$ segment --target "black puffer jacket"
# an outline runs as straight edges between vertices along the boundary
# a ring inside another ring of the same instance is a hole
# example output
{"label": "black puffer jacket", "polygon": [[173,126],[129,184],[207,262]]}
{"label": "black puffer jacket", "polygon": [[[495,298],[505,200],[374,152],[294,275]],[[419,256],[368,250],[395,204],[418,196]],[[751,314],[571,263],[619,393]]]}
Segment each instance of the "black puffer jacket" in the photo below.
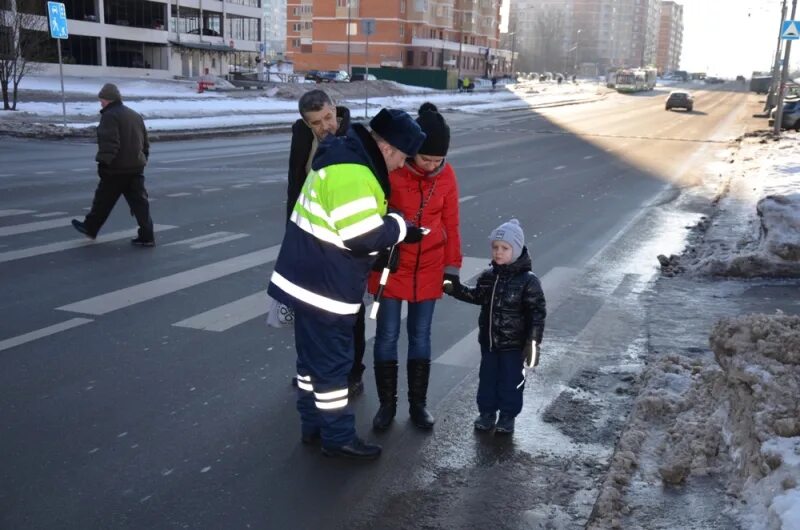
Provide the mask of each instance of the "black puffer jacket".
{"label": "black puffer jacket", "polygon": [[538,344],[542,341],[546,315],[546,306],[544,294],[538,277],[531,271],[531,260],[526,247],[521,256],[513,263],[506,265],[492,264],[492,268],[487,270],[480,275],[474,289],[457,283],[451,294],[460,300],[482,306],[479,318],[479,342],[483,348],[492,351],[522,350],[527,342],[534,341]]}
{"label": "black puffer jacket", "polygon": [[104,174],[114,175],[118,174],[123,175],[141,173],[147,163],[149,156],[149,141],[147,132],[142,116],[119,101],[114,101],[101,110],[101,118],[97,129],[98,151],[95,159],[100,165]]}
{"label": "black puffer jacket", "polygon": [[[302,119],[298,119],[292,126],[287,193],[287,221],[290,216],[304,184],[307,175],[305,168],[313,145],[314,133]],[[336,106],[336,113],[339,126],[336,132],[335,136],[345,136],[350,126],[350,112],[346,107]]]}

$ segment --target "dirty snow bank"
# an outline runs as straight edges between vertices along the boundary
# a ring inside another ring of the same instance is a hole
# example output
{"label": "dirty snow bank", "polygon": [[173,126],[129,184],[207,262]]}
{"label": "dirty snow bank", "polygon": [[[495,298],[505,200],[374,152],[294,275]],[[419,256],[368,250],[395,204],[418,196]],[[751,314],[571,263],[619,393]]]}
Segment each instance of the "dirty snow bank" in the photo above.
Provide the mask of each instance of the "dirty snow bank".
{"label": "dirty snow bank", "polygon": [[727,403],[729,408],[726,428],[729,433],[734,469],[729,491],[747,503],[748,512],[743,517],[748,529],[800,529],[800,395],[800,316],[774,315],[753,315],[721,320],[712,330],[710,342],[723,374],[722,393],[716,398]]}
{"label": "dirty snow bank", "polygon": [[800,192],[800,138],[796,133],[786,132],[777,143],[764,137],[746,138],[742,144],[742,163],[732,176],[723,196],[719,198],[717,214],[714,218],[701,221],[696,230],[703,245],[690,245],[681,256],[659,257],[664,272],[668,274],[687,272],[692,275],[748,278],[759,277],[800,277]]}

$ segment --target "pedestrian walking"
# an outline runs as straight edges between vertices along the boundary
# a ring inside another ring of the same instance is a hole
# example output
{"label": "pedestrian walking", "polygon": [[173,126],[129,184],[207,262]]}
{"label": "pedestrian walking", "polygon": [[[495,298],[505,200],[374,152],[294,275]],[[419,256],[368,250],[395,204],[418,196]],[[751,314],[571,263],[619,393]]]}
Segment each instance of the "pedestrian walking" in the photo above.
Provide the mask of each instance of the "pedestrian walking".
{"label": "pedestrian walking", "polygon": [[147,131],[142,116],[122,103],[122,96],[117,86],[111,83],[106,83],[98,94],[101,106],[101,116],[97,131],[98,152],[95,158],[98,165],[99,182],[96,189],[91,209],[83,221],[72,219],[74,229],[94,240],[122,194],[125,198],[139,226],[137,237],[131,241],[134,246],[153,247],[155,242],[147,192],[144,183],[145,178],[143,173],[149,157],[149,143]]}
{"label": "pedestrian walking", "polygon": [[378,251],[402,241],[421,241],[424,232],[418,227],[409,226],[400,214],[387,212],[386,199],[390,192],[389,172],[403,165],[406,159],[416,154],[426,137],[414,120],[403,111],[383,108],[370,122],[370,129],[355,123],[344,137],[329,137],[321,142],[290,218],[268,289],[269,295],[295,310],[295,341],[297,356],[298,409],[301,419],[301,441],[305,443],[321,442],[324,456],[375,459],[382,453],[380,446],[366,443],[356,436],[354,415],[348,397],[347,378],[353,363],[353,327],[362,302],[368,274]]}
{"label": "pedestrian walking", "polygon": [[[345,136],[350,126],[350,110],[343,106],[336,106],[328,94],[322,90],[314,89],[303,94],[298,101],[298,107],[301,117],[292,126],[287,193],[287,222],[288,222],[307,176],[311,169],[311,164],[320,142],[329,136]],[[354,396],[362,394],[364,389],[362,378],[365,369],[363,359],[366,347],[365,332],[365,310],[363,302],[357,316],[354,328],[354,362],[348,378],[349,395]],[[296,377],[292,381],[296,385]]]}
{"label": "pedestrian walking", "polygon": [[480,275],[474,288],[467,287],[456,281],[445,282],[445,292],[462,301],[481,305],[479,320],[479,342],[481,349],[477,403],[479,415],[474,422],[475,429],[485,431],[495,429],[495,433],[508,434],[514,431],[515,418],[522,409],[526,367],[538,366],[540,345],[542,340],[546,315],[546,303],[539,279],[532,271],[531,258],[525,243],[523,230],[516,219],[511,219],[491,232],[492,267]]}
{"label": "pedestrian walking", "polygon": [[[378,312],[374,348],[374,370],[380,406],[373,420],[375,430],[387,430],[396,415],[398,376],[398,342],[400,333],[402,304],[407,302],[408,312],[406,324],[408,337],[407,368],[409,412],[412,423],[421,429],[431,429],[435,420],[426,407],[431,363],[431,327],[436,300],[441,298],[443,277],[457,282],[462,260],[460,236],[458,189],[455,171],[446,159],[450,141],[450,128],[434,104],[425,103],[420,107],[416,121],[427,137],[416,155],[390,174],[391,190],[389,208],[400,213],[413,224],[431,230],[420,243],[404,243],[396,247],[396,264],[385,285]],[[369,283],[369,292],[376,294],[381,273],[372,272]]]}

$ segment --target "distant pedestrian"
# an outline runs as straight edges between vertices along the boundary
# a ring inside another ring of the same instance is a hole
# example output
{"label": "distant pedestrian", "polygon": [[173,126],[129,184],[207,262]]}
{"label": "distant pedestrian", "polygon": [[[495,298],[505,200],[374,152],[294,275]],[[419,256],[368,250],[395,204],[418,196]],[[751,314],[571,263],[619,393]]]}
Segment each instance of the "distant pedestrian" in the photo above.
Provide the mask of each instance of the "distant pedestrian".
{"label": "distant pedestrian", "polygon": [[[315,89],[302,94],[298,102],[298,109],[301,117],[292,126],[287,193],[287,223],[291,215],[311,167],[312,162],[321,141],[330,136],[344,137],[350,126],[350,110],[343,106],[336,106],[326,91]],[[363,303],[357,315],[354,331],[354,362],[348,380],[350,396],[360,395],[363,391],[362,375],[364,371],[363,359],[366,345],[365,334],[365,309]]]}
{"label": "distant pedestrian", "polygon": [[496,76],[493,76],[491,80],[492,87],[492,91],[494,91],[496,87],[498,80]]}
{"label": "distant pedestrian", "polygon": [[462,285],[457,281],[445,281],[445,292],[460,300],[482,306],[479,318],[479,342],[481,349],[481,359],[477,397],[479,415],[473,424],[477,430],[488,431],[494,428],[496,433],[513,433],[515,418],[522,409],[526,367],[538,366],[540,345],[542,340],[546,315],[545,297],[539,280],[532,270],[531,258],[525,243],[523,230],[516,219],[512,219],[492,231],[490,238],[492,253],[492,267],[480,275],[474,288]]}
{"label": "distant pedestrian", "polygon": [[95,159],[98,165],[99,182],[96,189],[91,209],[82,222],[76,219],[71,220],[74,229],[94,240],[113,209],[120,196],[124,196],[139,225],[138,234],[131,242],[136,246],[153,247],[155,242],[147,192],[145,188],[143,172],[149,157],[149,144],[147,131],[143,119],[139,114],[123,104],[118,86],[108,83],[103,86],[98,95],[101,106],[101,117],[97,132],[98,151]]}

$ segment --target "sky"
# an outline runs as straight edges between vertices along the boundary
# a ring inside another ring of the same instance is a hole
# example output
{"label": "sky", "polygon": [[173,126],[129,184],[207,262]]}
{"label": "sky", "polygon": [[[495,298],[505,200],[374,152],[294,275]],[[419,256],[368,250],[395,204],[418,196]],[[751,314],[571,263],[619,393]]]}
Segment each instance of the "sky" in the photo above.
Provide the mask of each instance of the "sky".
{"label": "sky", "polygon": [[[681,69],[695,72],[706,72],[710,75],[729,77],[740,75],[748,77],[755,71],[769,70],[773,64],[779,31],[782,0],[675,0],[684,6],[684,36],[681,63]],[[800,70],[800,41],[795,41],[789,63],[793,70]],[[507,19],[509,0],[504,0],[502,8],[504,23]],[[790,18],[792,0],[787,0],[787,18]],[[794,18],[800,20],[800,8]]]}

